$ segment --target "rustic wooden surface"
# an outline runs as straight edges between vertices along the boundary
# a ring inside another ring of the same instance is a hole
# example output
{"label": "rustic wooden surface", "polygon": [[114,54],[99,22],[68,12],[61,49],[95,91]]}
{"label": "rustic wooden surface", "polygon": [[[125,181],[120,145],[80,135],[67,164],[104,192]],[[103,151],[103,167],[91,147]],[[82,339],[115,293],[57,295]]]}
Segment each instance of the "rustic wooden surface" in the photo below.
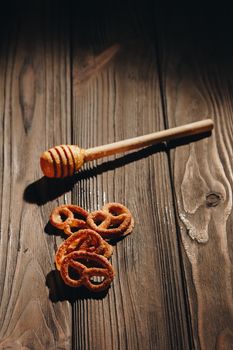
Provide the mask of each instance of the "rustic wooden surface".
{"label": "rustic wooden surface", "polygon": [[[52,303],[49,297],[49,289],[46,284],[52,284],[54,279],[50,272],[54,269],[53,259],[56,240],[54,236],[45,233],[44,228],[48,220],[48,214],[58,201],[44,203],[47,195],[46,182],[33,183],[41,177],[38,161],[38,156],[44,149],[56,143],[69,142],[71,125],[70,110],[70,83],[69,46],[66,40],[66,24],[65,9],[59,8],[55,12],[51,3],[49,7],[45,2],[38,7],[28,3],[23,7],[9,8],[1,22],[1,59],[0,70],[1,92],[1,224],[0,266],[1,270],[0,349],[43,349],[47,348],[62,349],[71,348],[71,308],[68,301]],[[69,193],[66,200],[70,200]],[[64,198],[58,200],[63,202]]]}
{"label": "rustic wooden surface", "polygon": [[[213,9],[211,14],[208,8],[189,10],[185,7],[177,16],[171,15],[167,8],[161,8],[159,12],[158,38],[159,36],[158,65],[161,76],[162,95],[165,102],[164,113],[167,127],[172,127],[180,124],[210,117],[214,120],[215,128],[211,137],[186,145],[181,145],[173,149],[175,145],[171,145],[171,177],[176,199],[176,207],[179,224],[180,235],[184,249],[183,254],[186,282],[192,321],[194,347],[204,349],[233,349],[233,310],[232,287],[232,189],[233,181],[232,164],[232,138],[233,134],[232,99],[232,88],[233,68],[231,64],[232,56],[232,48],[227,45],[228,37],[231,32],[226,12]],[[217,19],[220,26],[215,26]]]}
{"label": "rustic wooden surface", "polygon": [[[79,6],[73,2],[41,1],[37,3],[25,1],[16,6],[6,8],[0,19],[0,106],[1,126],[0,149],[1,178],[0,195],[1,200],[0,273],[0,349],[190,349],[233,349],[232,261],[233,257],[231,232],[232,216],[232,83],[231,50],[222,39],[222,33],[230,33],[226,23],[221,32],[215,30],[213,16],[206,22],[205,9],[200,13],[184,8],[180,11],[162,6],[156,8],[148,4],[102,4]],[[132,234],[115,245],[112,261],[116,276],[109,292],[94,297],[82,289],[77,291],[64,286],[54,268],[54,253],[63,238],[47,224],[51,209],[62,203],[76,203],[90,210],[94,210],[111,201],[121,202],[131,210],[135,219],[135,228]],[[69,179],[61,180],[48,180],[42,177],[38,161],[40,152],[56,144],[73,143],[86,148],[140,135],[204,118],[212,118],[216,124],[213,135],[155,146],[129,154],[96,161],[85,166],[81,172]]]}

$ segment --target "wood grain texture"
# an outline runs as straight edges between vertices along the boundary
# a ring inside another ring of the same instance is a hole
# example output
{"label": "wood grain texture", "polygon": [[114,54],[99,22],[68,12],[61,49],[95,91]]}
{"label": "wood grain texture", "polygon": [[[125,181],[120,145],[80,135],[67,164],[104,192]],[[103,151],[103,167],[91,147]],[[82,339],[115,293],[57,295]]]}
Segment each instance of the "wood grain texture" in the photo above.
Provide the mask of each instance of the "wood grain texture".
{"label": "wood grain texture", "polygon": [[[172,127],[187,122],[192,122],[199,119],[212,118],[215,124],[215,129],[211,137],[178,147],[171,151],[171,173],[174,178],[174,185],[177,202],[177,213],[179,218],[180,230],[184,251],[185,270],[194,332],[195,349],[232,349],[233,339],[232,261],[232,187],[233,183],[232,162],[232,137],[233,133],[232,104],[232,84],[233,72],[230,63],[232,59],[232,51],[227,44],[229,34],[228,17],[220,11],[212,12],[205,10],[184,8],[181,12],[173,8],[172,16],[168,15],[167,7],[160,11],[158,28],[159,38],[160,68],[164,99],[164,110],[167,120],[167,126]],[[219,20],[216,28],[214,20]]]}
{"label": "wood grain texture", "polygon": [[[125,204],[132,212],[135,218],[135,228],[133,233],[115,246],[112,261],[116,276],[111,288],[106,296],[97,299],[77,291],[76,299],[73,305],[73,349],[188,349],[190,345],[189,326],[182,280],[182,267],[180,266],[179,253],[172,203],[172,198],[167,157],[163,147],[153,147],[127,156],[112,157],[108,160],[100,160],[86,166],[84,170],[78,175],[71,202],[84,206],[88,210],[99,209],[106,202],[115,201]],[[156,65],[156,56],[152,39],[150,11],[146,12],[136,7],[130,8],[116,3],[113,7],[105,3],[105,6],[84,6],[72,9],[73,111],[73,143],[87,148],[163,129],[164,125]],[[112,54],[111,47],[118,47],[118,51]],[[105,58],[101,63],[100,56]]]}
{"label": "wood grain texture", "polygon": [[[232,269],[233,252],[232,223],[232,181],[232,85],[233,77],[230,21],[225,13],[216,11],[215,16],[205,16],[209,9],[203,7],[194,9],[160,6],[154,9],[148,3],[122,2],[78,5],[74,0],[65,4],[59,1],[21,1],[20,5],[8,6],[0,15],[0,163],[1,167],[0,196],[0,349],[165,349],[232,349],[233,340]],[[63,238],[47,224],[51,209],[62,203],[80,204],[87,210],[101,209],[102,205],[111,201],[123,203],[130,209],[135,219],[135,231],[115,245],[112,261],[116,276],[109,292],[94,296],[82,289],[74,290],[64,286],[54,268],[54,253]],[[152,147],[129,154],[96,161],[85,165],[82,171],[69,179],[53,180],[42,178],[38,160],[41,152],[55,145],[64,143],[75,144],[87,148],[149,133],[205,118],[213,118],[216,127],[211,137],[188,140]],[[222,23],[215,29],[216,19]]]}
{"label": "wood grain texture", "polygon": [[49,297],[51,282],[51,272],[54,268],[53,258],[54,248],[60,239],[45,233],[44,229],[51,210],[58,201],[40,207],[36,204],[42,204],[49,200],[49,184],[43,179],[37,181],[41,176],[38,160],[40,153],[50,145],[69,141],[70,131],[70,94],[69,47],[66,42],[67,36],[66,9],[61,7],[56,9],[51,2],[41,2],[37,7],[36,2],[21,2],[5,9],[1,23],[0,72],[1,95],[0,99],[1,135],[0,139],[1,183],[0,189],[1,201],[0,273],[0,349],[69,349],[71,338],[71,314],[68,302],[54,304]]}

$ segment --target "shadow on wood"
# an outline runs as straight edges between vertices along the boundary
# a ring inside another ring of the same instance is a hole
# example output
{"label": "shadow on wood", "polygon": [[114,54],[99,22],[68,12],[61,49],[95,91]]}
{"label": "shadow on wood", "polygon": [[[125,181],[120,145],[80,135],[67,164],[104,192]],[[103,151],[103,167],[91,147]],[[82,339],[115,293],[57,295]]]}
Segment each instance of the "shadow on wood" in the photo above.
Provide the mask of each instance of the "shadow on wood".
{"label": "shadow on wood", "polygon": [[187,145],[193,142],[197,142],[203,139],[211,136],[212,134],[212,132],[210,131],[206,132],[201,134],[189,136],[187,139],[187,137],[175,140],[168,141],[167,144],[167,151],[174,149],[181,146]]}
{"label": "shadow on wood", "polygon": [[49,296],[50,300],[54,303],[61,301],[68,301],[71,303],[73,303],[78,300],[91,299],[101,299],[105,298],[107,294],[109,289],[106,290],[98,293],[95,293],[90,291],[84,287],[74,288],[67,286],[63,281],[58,270],[52,270],[47,274],[46,279],[46,285],[49,289]]}
{"label": "shadow on wood", "polygon": [[64,239],[66,239],[69,237],[61,230],[60,230],[52,225],[49,221],[48,222],[45,227],[44,230],[44,232],[50,236],[59,236]]}

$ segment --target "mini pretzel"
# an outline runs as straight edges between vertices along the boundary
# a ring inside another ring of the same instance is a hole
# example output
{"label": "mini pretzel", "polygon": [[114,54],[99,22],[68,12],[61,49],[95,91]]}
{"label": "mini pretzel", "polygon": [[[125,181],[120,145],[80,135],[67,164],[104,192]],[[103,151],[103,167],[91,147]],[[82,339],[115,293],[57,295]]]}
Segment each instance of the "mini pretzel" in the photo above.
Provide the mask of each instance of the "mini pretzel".
{"label": "mini pretzel", "polygon": [[131,213],[126,207],[119,203],[108,203],[100,210],[92,212],[88,215],[86,221],[89,227],[99,233],[103,238],[108,239],[113,239],[121,237],[131,233],[134,225],[134,221]]}
{"label": "mini pretzel", "polygon": [[92,230],[88,229],[83,229],[75,233],[64,241],[60,246],[56,253],[55,260],[56,266],[58,270],[60,270],[63,259],[70,253],[74,251],[78,251],[80,250],[94,253],[102,255],[109,259],[113,252],[113,247],[106,242],[99,234]]}
{"label": "mini pretzel", "polygon": [[[106,258],[100,255],[93,253],[81,251],[77,251],[70,253],[63,259],[60,272],[62,278],[66,284],[72,287],[79,287],[83,285],[93,292],[99,292],[107,289],[112,281],[114,276],[114,272],[112,266]],[[100,277],[104,277],[103,281],[97,284],[90,279],[95,276]],[[75,271],[77,275],[77,279],[74,279],[74,276],[70,277],[70,273],[69,268],[71,267]],[[98,265],[98,267],[95,266]]]}
{"label": "mini pretzel", "polygon": [[[71,229],[72,228],[79,230],[79,229],[83,229],[87,227],[86,223],[86,219],[88,214],[88,212],[81,207],[76,205],[61,205],[53,210],[50,217],[50,223],[57,228],[64,231],[67,235],[72,235],[73,233]],[[83,218],[81,219],[77,219],[75,218],[75,214],[77,214]],[[64,221],[63,219],[62,217],[64,217]]]}

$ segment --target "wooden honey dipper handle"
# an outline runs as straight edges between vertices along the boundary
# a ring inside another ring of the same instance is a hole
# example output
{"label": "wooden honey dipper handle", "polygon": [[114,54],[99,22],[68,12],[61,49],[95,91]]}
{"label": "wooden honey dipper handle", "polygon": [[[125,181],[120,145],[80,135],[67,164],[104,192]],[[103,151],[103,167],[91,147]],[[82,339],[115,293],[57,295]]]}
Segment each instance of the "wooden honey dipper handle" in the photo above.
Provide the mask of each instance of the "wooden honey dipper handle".
{"label": "wooden honey dipper handle", "polygon": [[140,148],[169,140],[176,139],[209,131],[213,129],[213,122],[210,118],[205,120],[196,122],[173,128],[168,129],[129,139],[84,150],[74,145],[61,145],[50,149],[41,155],[40,162],[42,170],[45,176],[53,178],[61,178],[72,175],[81,168],[84,162],[93,160],[115,154],[131,150]]}

